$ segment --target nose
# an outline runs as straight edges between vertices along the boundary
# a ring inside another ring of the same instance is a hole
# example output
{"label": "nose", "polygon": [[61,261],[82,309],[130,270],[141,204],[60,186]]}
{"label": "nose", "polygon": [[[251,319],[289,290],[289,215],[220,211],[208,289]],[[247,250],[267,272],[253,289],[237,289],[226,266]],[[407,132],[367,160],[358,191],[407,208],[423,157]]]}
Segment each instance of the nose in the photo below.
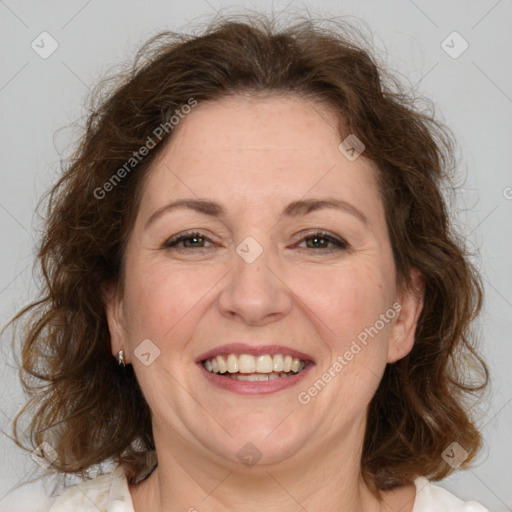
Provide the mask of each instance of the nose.
{"label": "nose", "polygon": [[268,252],[264,250],[262,254],[252,263],[247,262],[235,252],[233,258],[234,269],[228,273],[225,285],[218,297],[218,303],[222,315],[250,325],[264,325],[277,321],[287,315],[291,309],[293,300],[292,293],[280,275],[277,262],[269,257]]}

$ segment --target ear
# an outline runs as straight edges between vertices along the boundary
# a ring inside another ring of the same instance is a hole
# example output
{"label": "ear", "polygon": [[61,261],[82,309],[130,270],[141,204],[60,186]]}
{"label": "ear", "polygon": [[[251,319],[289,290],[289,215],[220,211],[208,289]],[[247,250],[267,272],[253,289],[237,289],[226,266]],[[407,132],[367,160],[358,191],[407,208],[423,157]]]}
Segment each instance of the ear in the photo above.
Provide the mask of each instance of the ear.
{"label": "ear", "polygon": [[111,346],[111,351],[116,359],[120,350],[124,350],[126,364],[130,363],[126,348],[126,342],[122,303],[122,299],[116,285],[112,284],[107,284],[102,291],[103,302],[105,306],[105,310],[110,334]]}
{"label": "ear", "polygon": [[412,269],[410,274],[411,278],[411,286],[402,290],[398,295],[397,300],[401,307],[392,329],[389,344],[387,362],[392,363],[397,361],[406,356],[413,348],[417,323],[423,307],[425,287],[424,279],[420,272],[416,269]]}

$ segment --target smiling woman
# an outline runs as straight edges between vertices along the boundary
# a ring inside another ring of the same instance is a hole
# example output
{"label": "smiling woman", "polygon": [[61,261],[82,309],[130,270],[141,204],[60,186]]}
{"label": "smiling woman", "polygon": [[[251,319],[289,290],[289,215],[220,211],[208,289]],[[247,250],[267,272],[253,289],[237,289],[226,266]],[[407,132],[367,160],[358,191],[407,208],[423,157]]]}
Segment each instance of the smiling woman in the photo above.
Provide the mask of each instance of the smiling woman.
{"label": "smiling woman", "polygon": [[[14,431],[21,446],[40,447],[56,472],[83,474],[97,465],[113,460],[116,470],[66,490],[52,505],[52,512],[74,509],[130,511],[224,510],[304,510],[399,511],[482,511],[480,504],[463,502],[432,483],[469,464],[480,448],[481,437],[468,411],[487,381],[487,367],[477,352],[470,327],[482,303],[480,280],[451,228],[441,188],[450,177],[452,146],[450,133],[427,112],[420,112],[343,22],[332,23],[332,30],[308,19],[280,29],[272,19],[257,15],[214,22],[199,36],[162,34],[143,47],[132,72],[95,106],[75,159],[51,192],[46,230],[39,256],[46,284],[45,295],[16,316],[23,325],[22,380],[31,398],[16,420],[31,414],[30,440],[24,439],[18,421]],[[171,122],[177,110],[185,114],[148,149],[157,129]],[[118,173],[137,153],[142,156],[128,173]]]}

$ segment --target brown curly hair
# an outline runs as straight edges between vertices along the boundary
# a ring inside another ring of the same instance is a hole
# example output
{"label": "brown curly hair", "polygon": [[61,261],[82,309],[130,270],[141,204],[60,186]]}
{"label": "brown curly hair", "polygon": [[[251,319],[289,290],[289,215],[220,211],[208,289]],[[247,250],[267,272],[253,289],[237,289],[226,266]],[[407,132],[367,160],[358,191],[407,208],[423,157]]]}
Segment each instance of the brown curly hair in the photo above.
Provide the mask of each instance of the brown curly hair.
{"label": "brown curly hair", "polygon": [[[118,460],[130,466],[129,481],[136,482],[147,470],[147,454],[154,450],[150,411],[130,366],[121,369],[111,354],[109,333],[101,291],[110,283],[122,288],[124,247],[137,212],[144,180],[158,155],[172,137],[172,130],[166,131],[158,145],[113,184],[112,178],[143,147],[156,128],[166,122],[193,97],[198,103],[237,94],[294,94],[323,102],[340,116],[340,135],[354,134],[365,144],[365,157],[375,162],[400,285],[408,285],[411,268],[419,269],[425,280],[424,304],[411,353],[387,368],[369,409],[362,459],[362,473],[372,489],[391,489],[421,475],[437,481],[454,471],[440,455],[455,440],[469,453],[464,465],[473,459],[483,441],[468,410],[488,382],[488,369],[476,350],[471,325],[482,304],[481,281],[450,221],[442,189],[454,176],[453,135],[435,117],[431,108],[420,108],[417,99],[375,61],[375,53],[361,33],[341,20],[331,21],[333,27],[305,18],[279,29],[276,19],[254,14],[247,17],[214,19],[198,36],[166,32],[151,39],[138,54],[133,67],[96,88],[83,136],[67,168],[47,196],[48,206],[42,242],[37,258],[42,271],[43,292],[40,299],[21,310],[11,322],[23,321],[21,381],[30,398],[14,421],[14,436],[19,445],[36,447],[46,440],[59,454],[52,466],[62,473],[81,473],[104,460]],[[28,439],[22,440],[20,420],[27,413],[31,418]]]}

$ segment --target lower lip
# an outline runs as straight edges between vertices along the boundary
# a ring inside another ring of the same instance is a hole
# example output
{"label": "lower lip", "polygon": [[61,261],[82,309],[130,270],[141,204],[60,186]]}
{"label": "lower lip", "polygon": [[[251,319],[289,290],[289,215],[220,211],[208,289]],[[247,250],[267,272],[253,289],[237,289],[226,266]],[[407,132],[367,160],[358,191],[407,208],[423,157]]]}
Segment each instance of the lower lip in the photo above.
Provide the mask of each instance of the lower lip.
{"label": "lower lip", "polygon": [[271,394],[293,387],[301,381],[314,365],[310,362],[301,372],[296,375],[265,381],[241,381],[233,378],[225,377],[212,373],[205,369],[200,362],[198,365],[209,382],[222,389],[236,393],[246,395],[260,395]]}

